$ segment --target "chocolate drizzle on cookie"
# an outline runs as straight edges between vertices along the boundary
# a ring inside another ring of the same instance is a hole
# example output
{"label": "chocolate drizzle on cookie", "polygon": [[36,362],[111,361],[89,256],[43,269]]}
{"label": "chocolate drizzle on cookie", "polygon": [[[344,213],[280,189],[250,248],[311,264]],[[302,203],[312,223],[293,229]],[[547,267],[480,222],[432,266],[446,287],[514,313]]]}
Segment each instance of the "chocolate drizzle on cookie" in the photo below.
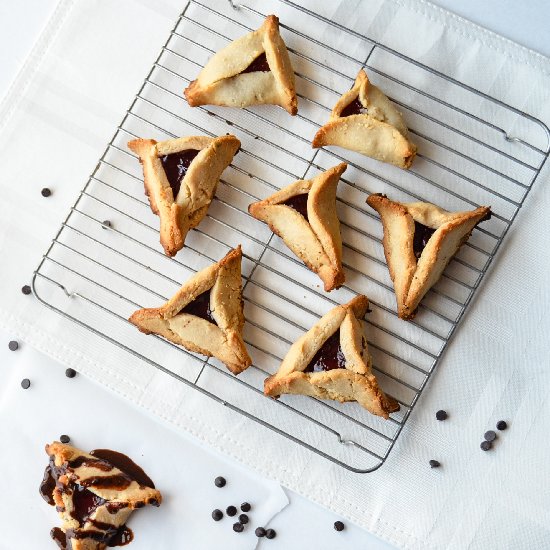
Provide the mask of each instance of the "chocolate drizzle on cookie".
{"label": "chocolate drizzle on cookie", "polygon": [[283,204],[292,208],[298,212],[308,221],[307,203],[308,197],[308,193],[303,193],[291,197],[281,204]]}
{"label": "chocolate drizzle on cookie", "polygon": [[90,454],[103,460],[106,461],[122,471],[135,481],[141,486],[155,488],[154,482],[150,478],[139,465],[126,455],[109,449],[97,449],[90,452]]}
{"label": "chocolate drizzle on cookie", "polygon": [[334,334],[327,339],[309,363],[304,372],[319,372],[345,368],[346,360],[340,345],[340,330],[338,329]]}
{"label": "chocolate drizzle on cookie", "polygon": [[183,178],[184,178],[191,163],[200,151],[195,149],[188,149],[183,151],[167,155],[161,158],[161,160],[167,179],[172,189],[174,201],[175,200],[179,192]]}
{"label": "chocolate drizzle on cookie", "polygon": [[[158,506],[161,501],[150,494],[143,501],[107,500],[101,496],[101,490],[116,491],[125,491],[134,481],[143,489],[154,489],[154,484],[144,471],[126,455],[107,449],[99,449],[89,452],[91,456],[83,454],[56,467],[56,457],[61,456],[52,454],[40,487],[40,495],[51,505],[55,505],[59,512],[68,514],[66,521],[74,520],[78,527],[73,527],[69,521],[63,529],[57,527],[51,530],[51,536],[61,550],[72,550],[73,546],[72,539],[89,539],[110,547],[126,545],[133,540],[133,533],[125,524],[119,525],[128,517],[130,510],[122,516],[116,516],[126,508],[140,508],[146,503]],[[113,521],[106,519],[111,516]],[[93,475],[95,470],[99,475]],[[62,505],[63,500],[67,505]],[[102,506],[102,511],[97,510]]]}
{"label": "chocolate drizzle on cookie", "polygon": [[212,315],[212,311],[210,307],[210,289],[197,296],[193,301],[192,301],[183,308],[179,313],[186,313],[206,320],[216,325],[217,325],[216,321]]}
{"label": "chocolate drizzle on cookie", "polygon": [[253,60],[240,74],[250,73],[255,72],[268,72],[271,70],[269,66],[265,52],[264,52]]}

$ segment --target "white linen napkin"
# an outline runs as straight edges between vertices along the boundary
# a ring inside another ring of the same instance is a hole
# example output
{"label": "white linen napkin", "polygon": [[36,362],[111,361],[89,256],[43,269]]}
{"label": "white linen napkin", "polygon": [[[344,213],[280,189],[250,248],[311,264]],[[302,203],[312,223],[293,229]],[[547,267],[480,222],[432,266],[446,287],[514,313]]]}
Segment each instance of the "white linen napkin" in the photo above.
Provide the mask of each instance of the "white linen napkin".
{"label": "white linen napkin", "polygon": [[[548,544],[550,503],[546,483],[550,473],[543,438],[550,427],[548,349],[548,287],[544,284],[550,261],[546,253],[550,239],[545,222],[550,201],[546,164],[436,372],[386,463],[374,473],[354,475],[180,384],[143,361],[43,307],[36,298],[21,293],[57,231],[150,68],[183,6],[176,1],[94,2],[62,0],[44,36],[0,110],[0,248],[2,283],[0,290],[0,325],[39,349],[92,378],[171,424],[332,510],[402,548],[531,548]],[[301,3],[326,17],[393,48],[550,124],[550,61],[433,6],[412,0],[381,0],[370,2]],[[129,328],[123,335],[127,347],[155,358],[162,354],[163,364],[184,377],[199,374],[203,362],[190,357],[182,364],[182,354]],[[320,24],[313,28],[305,15],[289,23],[347,55],[357,55],[365,49],[365,41]],[[459,106],[471,112],[493,113],[497,125],[543,149],[547,146],[545,132],[535,133],[518,119],[506,119],[486,101]],[[273,163],[288,172],[284,182],[276,171],[264,176],[279,187],[302,175],[314,153],[302,144],[293,156],[276,156]],[[82,313],[82,302],[62,295],[57,287],[43,285],[40,295],[76,316]],[[485,454],[478,447],[484,432],[503,417],[511,427],[500,435],[493,451]],[[222,392],[229,388],[216,369],[207,369],[199,385]],[[245,2],[264,14],[273,10],[285,23],[285,14],[296,13],[283,4]],[[232,111],[226,114],[236,127],[248,125],[260,134],[266,129],[246,114]],[[368,63],[394,71],[401,70],[399,62],[377,51]],[[440,82],[439,96],[453,104],[465,100],[454,88]],[[102,312],[90,314],[89,323],[110,332]],[[450,419],[439,424],[433,415],[439,407],[448,410]],[[529,148],[518,147],[526,163],[540,157]],[[182,282],[188,270],[178,265],[168,275]],[[341,71],[351,76],[358,69],[343,56]],[[351,81],[333,77],[332,86],[342,93]],[[123,316],[132,310],[115,299],[109,304]],[[333,158],[323,151],[315,160],[325,167]],[[229,24],[223,31],[237,37],[243,30]],[[198,115],[182,107],[182,116],[193,123]],[[46,200],[39,195],[42,187],[52,188],[53,195]],[[284,328],[286,339],[293,340],[300,330]],[[230,9],[225,3],[206,2],[219,11]],[[443,465],[431,471],[427,463],[433,457]],[[307,303],[321,313],[327,309],[326,304]],[[213,246],[207,253],[221,257],[222,248]],[[190,236],[197,247],[204,246],[197,233]],[[267,411],[260,400],[255,412],[263,415]],[[211,50],[224,42],[213,35]],[[267,109],[267,116],[275,120],[280,112]],[[174,288],[168,284],[157,292],[167,294]],[[288,46],[304,46],[296,36]],[[269,189],[250,188],[265,197]],[[466,153],[474,158],[481,153],[474,148]],[[211,131],[221,131],[217,122],[212,121]],[[244,400],[247,394],[236,394],[230,398]],[[491,185],[507,185],[498,177]],[[372,179],[365,178],[367,188],[373,188]],[[113,240],[112,246],[130,246]],[[271,372],[277,364],[266,361]],[[208,264],[203,258],[194,268]],[[520,169],[517,178],[528,177]]]}

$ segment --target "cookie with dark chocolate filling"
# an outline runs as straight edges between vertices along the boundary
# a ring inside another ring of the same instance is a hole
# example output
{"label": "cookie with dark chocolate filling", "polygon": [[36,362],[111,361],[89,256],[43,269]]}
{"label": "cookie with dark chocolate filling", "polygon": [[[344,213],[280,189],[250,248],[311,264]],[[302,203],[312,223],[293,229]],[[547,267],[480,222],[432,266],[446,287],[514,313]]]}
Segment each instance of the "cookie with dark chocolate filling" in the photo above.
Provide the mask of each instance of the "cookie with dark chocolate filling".
{"label": "cookie with dark chocolate filling", "polygon": [[110,450],[102,449],[86,453],[70,445],[54,442],[46,446],[46,451],[50,458],[40,489],[41,496],[50,504],[55,506],[63,522],[62,526],[52,529],[51,535],[61,550],[103,550],[108,547],[130,543],[133,538],[133,532],[125,525],[133,511],[146,505],[159,506],[162,500],[161,493],[155,488],[153,483],[141,468],[125,455]]}
{"label": "cookie with dark chocolate filling", "polygon": [[191,351],[214,357],[225,363],[231,372],[238,374],[250,366],[251,362],[242,337],[244,322],[242,294],[241,269],[242,252],[240,246],[230,252],[220,261],[198,272],[183,284],[171,299],[160,307],[140,309],[133,314],[129,320],[146,334],[156,334]]}
{"label": "cookie with dark chocolate filling", "polygon": [[137,139],[129,142],[128,147],[137,154],[143,167],[145,191],[148,196],[152,211],[160,217],[160,241],[167,255],[173,256],[183,247],[187,233],[199,224],[205,216],[215,193],[222,172],[230,163],[240,147],[240,142],[233,134],[219,137],[191,136],[158,142],[152,139]]}
{"label": "cookie with dark chocolate filling", "polygon": [[336,191],[341,174],[348,168],[344,162],[308,180],[299,180],[283,188],[264,200],[249,205],[249,213],[257,219],[265,222],[306,265],[310,270],[318,274],[324,284],[325,291],[330,291],[339,287],[344,283],[345,277],[342,265],[342,242],[340,232],[340,225],[336,210]]}
{"label": "cookie with dark chocolate filling", "polygon": [[419,304],[431,287],[438,281],[447,265],[470,236],[477,224],[490,217],[490,207],[480,207],[471,211],[449,212],[433,204],[424,202],[404,203],[393,201],[383,195],[373,194],[368,197],[367,203],[380,214],[384,232],[383,241],[384,252],[396,295],[398,315],[403,319],[411,319],[416,315]]}
{"label": "cookie with dark chocolate filling", "polygon": [[368,308],[368,300],[366,296],[359,295],[348,303],[334,308],[322,317],[312,328],[293,344],[276,373],[264,381],[264,392],[267,396],[278,397],[283,394],[300,394],[343,402],[356,401],[363,407],[373,414],[387,418],[390,413],[399,410],[399,403],[382,391],[372,370],[372,362],[360,322]]}
{"label": "cookie with dark chocolate filling", "polygon": [[340,98],[333,108],[329,121],[317,131],[312,143],[314,148],[330,145],[334,145],[358,152],[378,160],[406,169],[410,167],[416,154],[416,145],[410,141],[407,128],[401,114],[381,90],[370,82],[364,70],[360,69],[353,87]]}
{"label": "cookie with dark chocolate filling", "polygon": [[193,107],[203,105],[217,105],[243,108],[251,105],[272,104],[281,106],[293,116],[298,112],[293,70],[286,46],[279,32],[279,20],[275,15],[269,15],[260,28],[232,42],[214,55],[201,71],[197,78],[185,89],[184,93],[189,105]]}

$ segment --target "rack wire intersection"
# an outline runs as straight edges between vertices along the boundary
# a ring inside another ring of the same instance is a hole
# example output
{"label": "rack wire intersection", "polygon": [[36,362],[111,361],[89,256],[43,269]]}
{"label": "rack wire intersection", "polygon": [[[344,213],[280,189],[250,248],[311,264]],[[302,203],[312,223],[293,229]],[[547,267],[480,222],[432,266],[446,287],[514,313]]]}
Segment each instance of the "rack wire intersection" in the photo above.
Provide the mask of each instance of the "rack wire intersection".
{"label": "rack wire intersection", "polygon": [[[550,131],[542,122],[359,33],[288,0],[263,1],[261,11],[247,4],[189,1],[76,202],[33,275],[33,290],[42,303],[188,386],[343,467],[359,473],[374,471],[386,460],[549,154]],[[330,308],[358,293],[369,295],[372,310],[366,317],[366,329],[377,375],[384,389],[398,399],[402,408],[386,421],[370,415],[356,404],[338,404],[300,396],[284,396],[276,401],[263,397],[263,379],[274,372],[293,341]],[[138,307],[160,305],[192,273],[221,258],[233,246],[242,243],[246,326],[244,335],[255,365],[236,378],[214,360],[203,359],[155,336],[147,353],[137,352],[139,335],[126,319]],[[364,203],[369,192],[383,192],[398,200],[428,200],[451,210],[491,204],[494,217],[477,229],[426,297],[415,321],[407,323],[396,318],[393,291],[383,256],[380,222]],[[188,236],[185,249],[175,259],[165,257],[158,243],[158,222],[144,198],[140,167],[125,143],[135,137],[167,138],[191,134],[219,135],[232,132],[242,141],[242,149],[223,176],[206,219]],[[258,27],[267,13],[277,13],[296,74],[300,113],[293,119],[275,107],[248,108],[244,112],[214,107],[188,108],[181,92],[215,51],[239,36]],[[264,225],[247,215],[247,205],[298,179],[307,178],[343,160],[350,165],[338,189],[338,210],[341,221],[347,282],[343,288],[328,295],[321,290],[316,279]],[[361,66],[401,109],[420,152],[413,168],[407,173],[343,150],[312,150],[310,143],[317,128],[325,122],[335,101],[352,83]]]}

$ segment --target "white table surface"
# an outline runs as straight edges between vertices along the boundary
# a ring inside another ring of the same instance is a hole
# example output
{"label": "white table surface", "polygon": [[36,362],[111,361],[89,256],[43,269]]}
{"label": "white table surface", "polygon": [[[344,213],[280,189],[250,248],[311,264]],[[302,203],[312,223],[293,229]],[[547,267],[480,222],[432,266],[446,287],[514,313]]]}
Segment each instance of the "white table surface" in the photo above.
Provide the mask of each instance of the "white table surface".
{"label": "white table surface", "polygon": [[[36,433],[36,443],[41,446],[48,440],[58,436],[57,431],[67,432],[71,426],[89,426],[90,431],[96,430],[89,416],[89,394],[94,393],[94,403],[113,410],[124,423],[126,432],[137,437],[143,425],[154,426],[156,422],[83,377],[70,381],[63,376],[64,367],[22,344],[17,352],[8,351],[9,334],[0,332],[0,369],[3,381],[7,381],[0,392],[0,399],[5,399],[8,392],[16,392],[16,401],[33,399],[33,408],[42,414],[40,426],[52,426],[52,433]],[[390,550],[392,546],[349,524],[343,533],[336,533],[331,526],[337,517],[289,491],[290,504],[271,523],[280,535],[268,544],[272,550],[301,548],[323,550],[346,548],[376,550]],[[510,0],[437,0],[435,3],[550,57],[550,35],[547,28],[550,17],[550,3],[546,0],[532,0],[520,3]],[[3,0],[0,4],[0,99],[4,96],[56,4],[56,0],[26,0],[18,2]],[[214,472],[250,487],[260,483],[259,478],[228,459],[202,447],[193,439],[178,435],[159,425],[154,437],[159,441],[165,434],[177,440],[173,447],[197,467],[192,472],[182,473],[210,484]],[[56,408],[48,405],[57,386],[71,392],[71,421],[66,429],[56,414]],[[190,509],[182,511],[182,521],[187,521],[194,537],[199,537],[201,532],[197,525],[208,525],[210,529],[217,529],[220,525],[204,521],[198,516],[205,513],[208,504],[198,499],[195,507],[203,506],[201,511]],[[26,376],[32,380],[33,385],[27,392],[21,389],[18,382]],[[239,488],[229,489],[225,499],[240,498]],[[81,427],[73,436],[78,445],[78,436],[85,437],[87,428]],[[208,541],[202,547],[197,538],[193,550],[209,549]],[[158,516],[154,511],[148,519],[139,520],[145,526],[147,521],[157,521]],[[45,508],[35,492],[37,507]],[[55,525],[55,515],[49,510],[51,518],[51,526]],[[31,547],[22,542],[20,548],[24,550]],[[140,538],[139,525],[136,530],[136,539]],[[21,434],[13,434],[16,442]]]}

